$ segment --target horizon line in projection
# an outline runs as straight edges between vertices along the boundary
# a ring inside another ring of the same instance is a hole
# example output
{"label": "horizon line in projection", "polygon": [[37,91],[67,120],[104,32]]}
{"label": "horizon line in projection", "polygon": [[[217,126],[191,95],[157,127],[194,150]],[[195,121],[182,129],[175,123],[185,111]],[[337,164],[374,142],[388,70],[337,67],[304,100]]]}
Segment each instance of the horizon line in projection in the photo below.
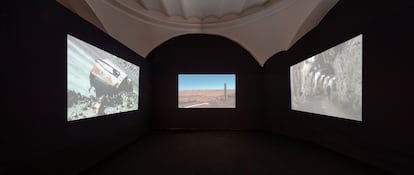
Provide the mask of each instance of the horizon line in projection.
{"label": "horizon line in projection", "polygon": [[74,37],[68,34],[67,37],[67,121],[71,121],[100,116],[130,111],[138,110],[139,88],[139,66],[130,63],[114,55]]}
{"label": "horizon line in projection", "polygon": [[290,67],[291,100],[291,110],[313,113],[358,121],[362,121],[362,70],[363,34],[357,36],[294,65]]}
{"label": "horizon line in projection", "polygon": [[178,108],[235,108],[236,78],[236,74],[178,74]]}
{"label": "horizon line in projection", "polygon": [[235,74],[179,74],[179,87],[178,85],[179,90],[206,90],[219,89],[223,89],[223,86],[225,82],[227,86],[227,89],[235,89]]}

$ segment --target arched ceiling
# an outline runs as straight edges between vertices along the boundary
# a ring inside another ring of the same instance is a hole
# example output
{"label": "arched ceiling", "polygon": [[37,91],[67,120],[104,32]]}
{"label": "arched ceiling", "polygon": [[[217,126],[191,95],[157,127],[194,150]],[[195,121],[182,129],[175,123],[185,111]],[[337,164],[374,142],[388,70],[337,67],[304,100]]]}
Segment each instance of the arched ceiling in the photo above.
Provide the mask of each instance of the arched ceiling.
{"label": "arched ceiling", "polygon": [[205,0],[137,0],[146,10],[162,13],[164,15],[171,17],[176,17],[176,21],[177,20],[181,22],[200,23],[213,22],[218,22],[224,19],[233,19],[248,11],[253,11],[262,8],[269,0]]}
{"label": "arched ceiling", "polygon": [[336,4],[339,0],[56,0],[61,4],[88,21],[145,58],[155,47],[169,39],[183,34],[200,33],[219,35],[226,37],[238,43],[252,54],[261,66],[274,54],[288,49],[298,40],[318,24],[331,8]]}

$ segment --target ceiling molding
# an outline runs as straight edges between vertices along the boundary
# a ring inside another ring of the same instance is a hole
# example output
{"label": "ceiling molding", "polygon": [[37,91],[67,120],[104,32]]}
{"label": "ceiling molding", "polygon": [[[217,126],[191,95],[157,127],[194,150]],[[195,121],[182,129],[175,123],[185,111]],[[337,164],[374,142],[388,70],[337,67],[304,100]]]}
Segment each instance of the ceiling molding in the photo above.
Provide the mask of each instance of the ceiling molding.
{"label": "ceiling molding", "polygon": [[183,21],[191,19],[200,23],[219,21],[225,16],[234,16],[235,19],[240,15],[245,12],[249,9],[253,9],[259,10],[267,4],[271,0],[190,0],[192,1],[186,0],[137,0],[136,2],[142,6],[145,10],[150,11],[154,11],[159,12],[168,17],[172,17],[175,16],[183,20]]}

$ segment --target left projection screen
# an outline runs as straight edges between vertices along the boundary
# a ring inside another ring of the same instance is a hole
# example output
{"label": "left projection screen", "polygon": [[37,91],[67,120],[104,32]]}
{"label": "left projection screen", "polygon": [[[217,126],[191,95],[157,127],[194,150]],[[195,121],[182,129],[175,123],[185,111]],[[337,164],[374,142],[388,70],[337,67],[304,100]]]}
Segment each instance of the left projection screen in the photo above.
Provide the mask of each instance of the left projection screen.
{"label": "left projection screen", "polygon": [[67,121],[71,121],[100,116],[130,111],[138,110],[139,88],[139,67],[107,52],[78,39],[70,35],[67,35]]}

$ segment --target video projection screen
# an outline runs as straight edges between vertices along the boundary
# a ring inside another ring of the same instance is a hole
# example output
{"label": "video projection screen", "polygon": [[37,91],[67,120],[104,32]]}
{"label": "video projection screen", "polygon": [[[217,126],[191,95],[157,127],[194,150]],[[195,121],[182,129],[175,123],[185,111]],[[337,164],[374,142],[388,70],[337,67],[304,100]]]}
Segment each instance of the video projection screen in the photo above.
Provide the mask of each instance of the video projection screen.
{"label": "video projection screen", "polygon": [[236,74],[178,74],[178,108],[236,108]]}
{"label": "video projection screen", "polygon": [[291,106],[292,110],[314,113],[324,115],[359,121],[362,121],[362,34],[303,61],[290,67],[291,99]]}
{"label": "video projection screen", "polygon": [[71,121],[129,111],[138,110],[139,88],[139,67],[122,59],[76,38],[67,34],[67,121]]}

